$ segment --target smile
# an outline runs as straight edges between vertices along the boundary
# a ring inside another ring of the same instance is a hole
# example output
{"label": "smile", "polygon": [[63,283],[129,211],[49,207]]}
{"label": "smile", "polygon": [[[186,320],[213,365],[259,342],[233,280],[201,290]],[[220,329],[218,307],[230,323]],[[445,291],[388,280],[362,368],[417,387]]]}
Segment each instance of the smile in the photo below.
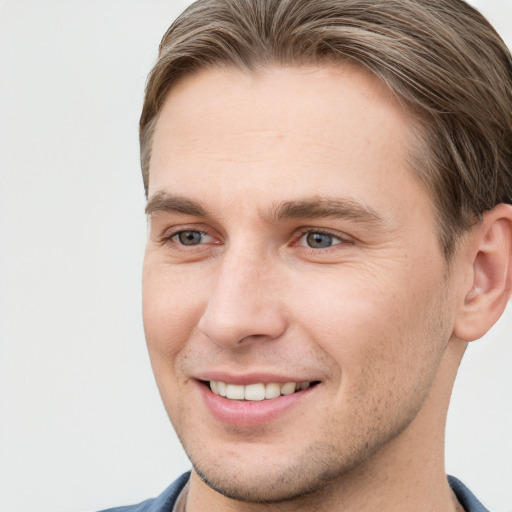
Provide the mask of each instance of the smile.
{"label": "smile", "polygon": [[246,385],[230,384],[220,381],[216,381],[210,380],[209,385],[211,390],[214,394],[233,400],[258,401],[275,399],[280,396],[293,394],[298,391],[304,390],[315,384],[314,382],[259,383]]}

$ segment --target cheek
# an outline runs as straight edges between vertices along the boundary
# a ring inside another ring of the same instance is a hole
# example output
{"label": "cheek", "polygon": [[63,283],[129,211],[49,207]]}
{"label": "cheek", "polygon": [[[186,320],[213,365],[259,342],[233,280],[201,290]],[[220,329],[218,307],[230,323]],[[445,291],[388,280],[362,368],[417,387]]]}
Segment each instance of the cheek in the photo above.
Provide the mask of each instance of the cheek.
{"label": "cheek", "polygon": [[144,329],[150,360],[157,385],[166,410],[175,428],[181,423],[181,419],[186,412],[187,404],[180,399],[180,391],[186,383],[179,370],[179,362],[195,327],[197,323],[197,311],[198,295],[193,286],[188,286],[180,280],[179,275],[170,272],[169,268],[162,265],[150,265],[145,261],[143,272],[142,288]]}
{"label": "cheek", "polygon": [[172,363],[183,348],[197,325],[202,310],[201,289],[196,283],[183,280],[178,272],[172,272],[168,269],[155,267],[145,264],[143,272],[142,290],[143,300],[143,312],[144,328],[149,352],[153,365],[160,359]]}
{"label": "cheek", "polygon": [[[405,279],[409,272],[363,272],[359,270],[341,275],[324,276],[313,283],[302,282],[294,296],[300,297],[296,305],[296,311],[309,335],[340,367],[345,377],[344,385],[359,380],[363,371],[370,376],[372,371],[375,378],[397,379],[400,374],[412,373],[425,363],[425,355],[432,351],[432,346],[437,343],[440,351],[443,335],[436,325],[444,323],[438,319],[442,309],[438,289],[442,284],[433,283],[431,279],[425,281]],[[315,289],[313,294],[306,293],[306,289]]]}

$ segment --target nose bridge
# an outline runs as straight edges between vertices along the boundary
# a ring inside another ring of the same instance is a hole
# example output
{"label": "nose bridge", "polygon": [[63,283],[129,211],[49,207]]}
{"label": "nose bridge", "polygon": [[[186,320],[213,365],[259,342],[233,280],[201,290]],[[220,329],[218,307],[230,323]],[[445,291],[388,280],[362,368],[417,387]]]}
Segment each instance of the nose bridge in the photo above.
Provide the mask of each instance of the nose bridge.
{"label": "nose bridge", "polygon": [[215,281],[215,288],[210,296],[209,305],[219,308],[219,313],[228,318],[230,311],[238,309],[240,313],[244,312],[248,314],[256,314],[262,305],[261,300],[265,301],[265,297],[260,296],[261,292],[260,287],[266,278],[265,274],[261,267],[264,259],[253,254],[244,254],[249,251],[233,251],[226,256],[220,267],[219,272]]}
{"label": "nose bridge", "polygon": [[247,244],[239,244],[226,250],[216,269],[216,273],[205,310],[199,322],[198,328],[217,345],[235,345],[250,339],[275,338],[285,329],[284,313],[279,306],[279,301],[273,289],[272,276],[273,272],[272,265],[264,253]]}

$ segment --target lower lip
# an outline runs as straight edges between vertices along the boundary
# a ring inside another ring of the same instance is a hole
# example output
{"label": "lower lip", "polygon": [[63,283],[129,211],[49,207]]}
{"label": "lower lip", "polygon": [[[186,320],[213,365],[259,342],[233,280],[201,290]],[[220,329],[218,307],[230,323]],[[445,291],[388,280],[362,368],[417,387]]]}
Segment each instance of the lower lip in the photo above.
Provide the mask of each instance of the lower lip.
{"label": "lower lip", "polygon": [[316,386],[287,395],[283,395],[273,399],[254,401],[231,400],[213,393],[208,386],[202,383],[198,383],[203,400],[212,415],[220,422],[229,425],[239,427],[254,427],[263,425],[282,416],[302,400],[314,390]]}

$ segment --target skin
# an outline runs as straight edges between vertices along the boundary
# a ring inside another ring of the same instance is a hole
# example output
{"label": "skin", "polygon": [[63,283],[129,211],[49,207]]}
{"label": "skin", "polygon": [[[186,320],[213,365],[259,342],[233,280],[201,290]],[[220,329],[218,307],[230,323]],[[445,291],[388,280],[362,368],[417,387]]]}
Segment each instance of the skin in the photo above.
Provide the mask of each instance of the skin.
{"label": "skin", "polygon": [[[447,485],[443,460],[444,425],[452,384],[467,341],[491,326],[476,317],[483,311],[473,304],[485,293],[487,277],[478,288],[474,276],[487,276],[494,260],[481,249],[481,239],[492,229],[504,238],[510,226],[510,211],[490,216],[461,242],[449,268],[438,244],[432,203],[408,166],[412,120],[386,88],[370,74],[354,66],[333,66],[265,69],[253,75],[233,69],[203,71],[182,80],[169,93],[156,127],[151,160],[148,207],[150,226],[143,276],[143,313],[148,347],[156,380],[169,417],[194,467],[188,492],[187,511],[220,510],[462,511]],[[200,376],[213,371],[232,376],[270,374],[320,382],[289,410],[263,425],[245,427],[224,424],[212,415],[201,396]],[[338,215],[318,214],[318,200],[335,201]],[[326,247],[309,247],[310,233],[321,233]],[[197,245],[183,245],[179,232],[198,238]],[[283,203],[296,201],[308,208],[285,210]],[[482,272],[474,272],[477,254]]]}

